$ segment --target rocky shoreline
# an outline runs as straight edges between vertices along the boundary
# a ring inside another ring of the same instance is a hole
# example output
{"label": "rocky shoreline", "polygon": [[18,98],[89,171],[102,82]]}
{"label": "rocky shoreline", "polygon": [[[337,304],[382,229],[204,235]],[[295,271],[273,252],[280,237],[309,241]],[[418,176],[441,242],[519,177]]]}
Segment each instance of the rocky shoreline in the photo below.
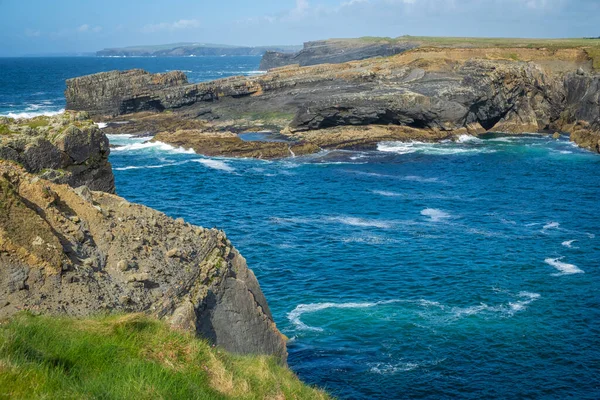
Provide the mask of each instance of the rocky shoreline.
{"label": "rocky shoreline", "polygon": [[108,139],[86,113],[68,111],[61,115],[28,119],[0,118],[0,275],[0,319],[6,319],[24,310],[37,314],[64,315],[80,317],[112,313],[143,313],[166,321],[178,329],[196,334],[233,353],[272,355],[285,364],[287,355],[285,338],[277,329],[264,296],[253,273],[222,231],[194,226],[143,206],[132,204],[115,195],[114,177],[108,158],[110,151]]}
{"label": "rocky shoreline", "polygon": [[270,143],[237,141],[230,133],[266,130],[282,133],[302,154],[330,148],[373,148],[382,140],[414,140],[435,141],[452,138],[464,134],[476,135],[488,132],[524,133],[547,132],[567,132],[578,145],[600,153],[600,76],[594,72],[591,59],[583,49],[425,49],[419,48],[391,57],[305,67],[292,66],[274,69],[259,77],[236,77],[191,85],[180,71],[153,75],[139,70],[104,73],[68,80],[66,93],[68,109],[88,111],[97,121],[130,121],[126,124],[112,125],[109,133],[145,131],[144,121],[152,120],[152,133],[160,133],[160,141],[195,149],[202,154],[267,158],[288,157],[297,151]]}

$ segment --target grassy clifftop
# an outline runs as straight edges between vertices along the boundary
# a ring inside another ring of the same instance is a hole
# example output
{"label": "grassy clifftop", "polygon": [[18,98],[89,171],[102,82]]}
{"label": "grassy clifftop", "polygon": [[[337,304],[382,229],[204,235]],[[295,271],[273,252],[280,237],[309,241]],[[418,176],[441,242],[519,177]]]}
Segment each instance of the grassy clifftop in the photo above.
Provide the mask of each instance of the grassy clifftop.
{"label": "grassy clifftop", "polygon": [[233,356],[209,345],[205,341],[170,330],[165,324],[140,315],[113,316],[89,319],[77,319],[65,317],[46,317],[21,314],[0,324],[0,398],[23,399],[57,398],[74,399],[88,398],[119,399],[329,399],[325,393],[302,384],[290,370],[277,364],[275,359],[262,356]]}
{"label": "grassy clifftop", "polygon": [[458,37],[437,37],[415,36],[404,35],[396,38],[382,37],[363,37],[356,39],[342,39],[356,42],[358,46],[359,44],[381,42],[391,44],[405,42],[411,42],[419,45],[419,47],[466,48],[509,48],[540,49],[542,48],[550,50],[571,49],[581,49],[585,51],[594,64],[594,69],[600,70],[600,38],[570,38],[548,39],[522,38],[480,38]]}

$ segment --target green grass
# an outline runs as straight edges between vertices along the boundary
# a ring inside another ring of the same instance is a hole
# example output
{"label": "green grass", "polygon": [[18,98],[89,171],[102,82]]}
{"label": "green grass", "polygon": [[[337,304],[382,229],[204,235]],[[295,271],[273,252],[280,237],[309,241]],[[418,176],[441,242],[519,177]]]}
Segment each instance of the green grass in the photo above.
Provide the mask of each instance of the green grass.
{"label": "green grass", "polygon": [[0,124],[0,135],[9,135],[14,133],[14,132],[10,130],[9,126],[5,124]]}
{"label": "green grass", "polygon": [[49,117],[43,116],[39,116],[26,121],[25,125],[26,125],[34,129],[41,127],[48,126],[50,122],[50,121]]}
{"label": "green grass", "polygon": [[324,393],[302,384],[290,370],[279,365],[274,358],[262,356],[234,356],[211,346],[205,341],[170,330],[166,324],[140,315],[124,315],[82,319],[36,316],[22,313],[0,324],[0,399],[179,399],[263,399],[267,398],[308,399],[328,398]]}
{"label": "green grass", "polygon": [[411,42],[416,43],[423,47],[474,48],[543,48],[554,50],[574,48],[581,48],[585,50],[588,55],[593,61],[594,69],[600,70],[600,38],[569,38],[549,39],[527,38],[489,38],[457,37],[438,37],[416,36],[405,35],[396,38],[382,37],[363,37],[356,39],[334,39],[337,40],[345,40],[350,42],[363,43],[371,43],[384,41],[390,43]]}

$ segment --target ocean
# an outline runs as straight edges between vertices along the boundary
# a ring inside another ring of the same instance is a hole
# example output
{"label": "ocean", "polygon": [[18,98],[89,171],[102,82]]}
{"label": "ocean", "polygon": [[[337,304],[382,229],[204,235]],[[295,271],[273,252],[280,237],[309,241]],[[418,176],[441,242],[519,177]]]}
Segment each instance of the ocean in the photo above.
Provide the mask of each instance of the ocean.
{"label": "ocean", "polygon": [[[600,198],[600,156],[578,148],[565,137],[555,140],[547,136],[490,134],[480,138],[462,136],[459,141],[434,144],[387,142],[372,151],[328,151],[309,156],[273,161],[201,157],[188,150],[129,136],[109,136],[114,148],[111,155],[119,195],[199,225],[223,229],[256,273],[279,328],[289,339],[289,365],[303,381],[319,386],[341,399],[549,398],[600,399],[600,220],[597,215]],[[202,57],[194,58],[33,58],[0,59],[0,115],[25,116],[57,112],[64,108],[64,79],[111,69],[141,68],[154,72],[182,69],[193,82],[256,72],[259,57]]]}

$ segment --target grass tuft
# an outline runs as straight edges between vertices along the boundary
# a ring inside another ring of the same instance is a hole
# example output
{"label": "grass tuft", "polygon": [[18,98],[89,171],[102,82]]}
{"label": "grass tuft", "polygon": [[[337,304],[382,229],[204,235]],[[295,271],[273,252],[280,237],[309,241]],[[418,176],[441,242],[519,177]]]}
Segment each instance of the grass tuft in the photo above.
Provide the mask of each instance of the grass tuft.
{"label": "grass tuft", "polygon": [[277,364],[275,359],[264,356],[233,356],[194,337],[171,330],[166,324],[140,314],[111,316],[83,319],[64,317],[35,316],[28,313],[22,313],[0,324],[0,398],[23,399],[46,399],[50,398],[85,399],[95,398],[110,399],[250,399],[280,398],[285,399],[325,399],[329,397],[323,392],[302,384],[290,370]]}

